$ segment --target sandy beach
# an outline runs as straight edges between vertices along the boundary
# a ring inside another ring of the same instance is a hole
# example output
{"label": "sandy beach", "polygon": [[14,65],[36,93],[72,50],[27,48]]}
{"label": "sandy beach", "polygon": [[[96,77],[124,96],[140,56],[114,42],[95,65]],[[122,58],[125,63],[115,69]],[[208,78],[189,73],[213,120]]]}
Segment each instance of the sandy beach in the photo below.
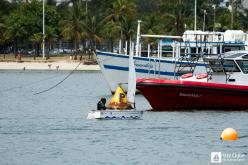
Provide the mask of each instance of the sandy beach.
{"label": "sandy beach", "polygon": [[78,65],[77,71],[78,70],[87,71],[99,71],[100,69],[99,65],[86,65],[82,63],[81,63],[78,67],[79,62],[78,61],[76,62],[70,61],[72,62],[64,61],[60,61],[56,62],[20,62],[22,63],[14,62],[0,62],[0,70],[74,70]]}

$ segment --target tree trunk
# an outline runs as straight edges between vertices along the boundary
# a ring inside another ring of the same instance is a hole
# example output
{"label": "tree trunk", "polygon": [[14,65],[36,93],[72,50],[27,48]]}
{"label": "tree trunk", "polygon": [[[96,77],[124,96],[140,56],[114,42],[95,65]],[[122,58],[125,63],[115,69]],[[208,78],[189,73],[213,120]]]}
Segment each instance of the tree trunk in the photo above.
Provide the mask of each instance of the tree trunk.
{"label": "tree trunk", "polygon": [[6,49],[6,45],[4,44],[3,48],[4,46],[4,54],[3,58],[5,59],[6,53],[7,52]]}
{"label": "tree trunk", "polygon": [[234,0],[232,0],[231,3],[231,9],[232,7],[231,16],[231,29],[233,29],[234,19],[235,10],[234,7]]}
{"label": "tree trunk", "polygon": [[34,54],[33,59],[36,60],[37,48],[37,44],[35,44],[34,47],[35,47],[35,51]]}
{"label": "tree trunk", "polygon": [[14,42],[14,49],[15,59],[16,59],[18,52],[18,39],[16,38]]}
{"label": "tree trunk", "polygon": [[74,50],[75,48],[74,53],[74,60],[77,60],[77,41],[75,41],[74,44]]}
{"label": "tree trunk", "polygon": [[49,42],[49,49],[46,56],[46,59],[50,59],[49,53],[52,47],[51,44],[51,42]]}
{"label": "tree trunk", "polygon": [[113,48],[113,38],[111,36],[110,41],[111,51],[112,53],[114,49]]}
{"label": "tree trunk", "polygon": [[41,56],[40,55],[40,43],[38,43],[37,46],[37,57]]}

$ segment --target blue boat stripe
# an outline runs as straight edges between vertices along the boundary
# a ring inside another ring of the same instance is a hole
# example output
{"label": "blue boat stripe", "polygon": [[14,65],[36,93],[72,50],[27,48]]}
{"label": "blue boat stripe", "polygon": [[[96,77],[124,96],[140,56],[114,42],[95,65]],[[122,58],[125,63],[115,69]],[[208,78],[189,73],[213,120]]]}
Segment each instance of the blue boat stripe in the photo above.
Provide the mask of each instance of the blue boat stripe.
{"label": "blue boat stripe", "polygon": [[[169,76],[174,76],[174,72],[157,71],[151,70],[150,71],[146,69],[136,69],[138,68],[134,69],[137,71],[135,72],[142,73],[147,73],[154,74],[154,71],[156,75],[157,74]],[[118,66],[108,65],[104,65],[104,68],[107,69],[120,70],[124,71],[128,71],[130,69],[127,67]],[[176,76],[179,76],[179,74],[176,74]]]}
{"label": "blue boat stripe", "polygon": [[[138,60],[146,61],[155,62],[167,63],[171,63],[175,64],[175,62],[175,61],[166,60],[164,59],[159,59],[161,60],[154,58],[150,58],[150,59],[146,57],[134,57],[134,61],[135,59]],[[116,54],[104,52],[97,52],[97,56],[100,55],[105,56],[109,56],[121,58],[129,58],[129,56],[120,54]],[[198,63],[197,63],[196,62],[196,66],[204,66],[205,68],[206,64]],[[195,63],[185,62],[180,62],[183,64],[193,64]],[[176,62],[177,65],[179,63],[177,62]]]}

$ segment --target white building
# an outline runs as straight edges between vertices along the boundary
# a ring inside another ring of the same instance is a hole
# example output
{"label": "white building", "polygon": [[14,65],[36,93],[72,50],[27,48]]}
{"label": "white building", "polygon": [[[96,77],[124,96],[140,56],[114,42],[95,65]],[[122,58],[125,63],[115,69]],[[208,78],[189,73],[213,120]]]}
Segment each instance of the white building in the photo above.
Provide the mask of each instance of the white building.
{"label": "white building", "polygon": [[[229,8],[227,9],[232,10],[232,8],[230,4],[230,0],[220,0],[220,5],[218,6],[225,8]],[[248,0],[242,0],[242,4],[244,8],[244,9],[248,9]]]}

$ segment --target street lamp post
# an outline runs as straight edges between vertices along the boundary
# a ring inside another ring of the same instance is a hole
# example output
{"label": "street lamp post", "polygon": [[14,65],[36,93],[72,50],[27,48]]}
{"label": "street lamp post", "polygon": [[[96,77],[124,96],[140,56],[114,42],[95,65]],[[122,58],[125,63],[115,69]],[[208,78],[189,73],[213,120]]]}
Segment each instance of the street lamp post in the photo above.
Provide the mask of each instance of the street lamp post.
{"label": "street lamp post", "polygon": [[203,33],[205,31],[205,27],[206,15],[206,10],[204,10],[204,16],[203,29]]}
{"label": "street lamp post", "polygon": [[214,3],[213,7],[214,11],[214,19],[213,17],[214,20],[213,31],[215,31],[215,21],[216,17],[215,19],[216,15],[216,12],[215,14],[216,10],[216,5]]}
{"label": "street lamp post", "polygon": [[43,53],[43,59],[45,59],[45,0],[43,0],[43,41],[42,46],[43,50],[42,55]]}
{"label": "street lamp post", "polygon": [[194,27],[194,31],[196,31],[197,27],[196,25],[197,21],[196,23],[197,19],[196,16],[197,18],[197,0],[195,0],[195,14]]}
{"label": "street lamp post", "polygon": [[[86,20],[86,24],[87,26],[88,19],[88,15],[87,17],[88,13],[88,2],[92,1],[90,0],[82,0],[85,1],[86,9],[85,8],[86,12],[86,18],[85,22]],[[85,45],[86,47],[87,49],[87,39]]]}

